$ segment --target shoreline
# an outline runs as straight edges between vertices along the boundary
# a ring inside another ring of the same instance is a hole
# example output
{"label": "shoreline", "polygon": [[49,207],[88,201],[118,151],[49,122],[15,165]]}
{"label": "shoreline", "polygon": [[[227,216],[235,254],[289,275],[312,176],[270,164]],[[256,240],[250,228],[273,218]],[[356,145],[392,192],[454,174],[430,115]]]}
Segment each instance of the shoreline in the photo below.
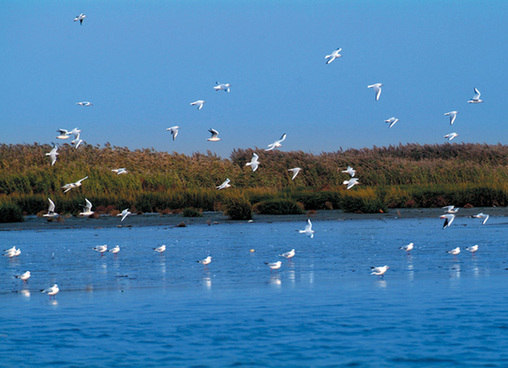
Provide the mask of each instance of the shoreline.
{"label": "shoreline", "polygon": [[[25,221],[16,223],[0,223],[0,231],[45,230],[51,230],[81,228],[98,228],[160,226],[176,227],[183,222],[185,226],[200,225],[213,225],[223,223],[233,224],[238,223],[243,223],[247,221],[237,221],[231,220],[221,212],[203,212],[203,217],[184,217],[180,214],[171,214],[163,215],[156,213],[137,215],[130,215],[122,224],[118,217],[103,215],[96,219],[75,217],[74,216],[64,217],[60,220],[49,221],[45,218],[34,216],[24,216]],[[300,215],[269,215],[253,214],[253,222],[267,223],[278,222],[305,222],[308,217],[315,221],[328,221],[335,220],[339,221],[379,219],[377,220],[415,218],[437,218],[444,213],[441,208],[403,208],[401,209],[392,209],[386,213],[372,213],[368,214],[348,213],[341,210],[325,210],[313,211]],[[508,217],[508,207],[475,207],[473,208],[461,208],[456,217],[467,217],[482,212],[494,217]]]}

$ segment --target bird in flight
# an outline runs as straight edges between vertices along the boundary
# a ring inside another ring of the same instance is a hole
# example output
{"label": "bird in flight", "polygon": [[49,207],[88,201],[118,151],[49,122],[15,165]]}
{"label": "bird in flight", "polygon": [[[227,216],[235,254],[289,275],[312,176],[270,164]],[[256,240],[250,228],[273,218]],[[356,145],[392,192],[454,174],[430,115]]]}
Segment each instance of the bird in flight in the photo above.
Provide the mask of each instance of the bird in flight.
{"label": "bird in flight", "polygon": [[352,188],[355,185],[360,184],[358,178],[350,178],[352,179],[343,181],[343,185],[347,185],[346,189],[348,190]]}
{"label": "bird in flight", "polygon": [[306,226],[303,230],[299,230],[299,234],[300,233],[310,236],[310,238],[313,238],[314,236],[315,231],[313,230],[312,229],[312,223],[310,219],[307,220],[307,224]]}
{"label": "bird in flight", "polygon": [[84,13],[80,13],[79,15],[74,18],[74,22],[79,21],[80,23],[80,25],[82,25],[84,20],[86,17],[86,16]]}
{"label": "bird in flight", "polygon": [[264,150],[266,151],[270,151],[276,148],[278,148],[282,146],[282,144],[281,144],[286,138],[286,133],[285,133],[280,137],[281,138],[273,143],[269,144],[267,149]]}
{"label": "bird in flight", "polygon": [[43,217],[57,217],[58,215],[58,213],[54,212],[55,209],[55,205],[53,201],[49,198],[48,197],[49,204],[48,209],[48,213],[44,214]]}
{"label": "bird in flight", "polygon": [[230,183],[230,179],[228,177],[222,184],[216,187],[219,191],[220,190],[231,187],[232,186],[228,183]]}
{"label": "bird in flight", "polygon": [[389,128],[393,127],[399,120],[398,118],[392,117],[390,118],[386,120],[385,119],[385,123],[389,124]]}
{"label": "bird in flight", "polygon": [[444,136],[444,138],[448,139],[450,141],[457,137],[459,134],[455,132],[451,132],[453,133],[449,133]]}
{"label": "bird in flight", "polygon": [[211,127],[208,131],[210,132],[211,136],[211,137],[206,140],[213,142],[216,142],[221,140],[222,139],[218,137],[219,133],[218,131],[212,128]]}
{"label": "bird in flight", "polygon": [[92,103],[88,101],[79,101],[81,102],[77,102],[76,104],[81,106],[84,107],[88,107],[93,106],[93,103]]}
{"label": "bird in flight", "polygon": [[118,175],[127,174],[128,172],[126,168],[120,168],[116,169],[112,169],[111,171],[117,174]]}
{"label": "bird in flight", "polygon": [[481,103],[484,101],[480,98],[481,94],[480,91],[476,88],[474,88],[474,93],[475,93],[473,97],[469,100],[466,102],[476,104]]}
{"label": "bird in flight", "polygon": [[126,217],[132,213],[127,209],[124,209],[121,213],[117,214],[117,216],[121,216],[121,222],[123,222]]}
{"label": "bird in flight", "polygon": [[445,220],[443,225],[443,229],[450,227],[455,218],[455,214],[444,214],[440,216],[440,218]]}
{"label": "bird in flight", "polygon": [[479,213],[475,215],[470,216],[473,218],[476,218],[483,219],[482,224],[484,225],[487,221],[489,219],[489,215],[487,214]]}
{"label": "bird in flight", "polygon": [[354,177],[356,173],[356,170],[351,167],[352,166],[348,166],[346,170],[345,170],[340,171],[343,173],[347,173],[348,174],[352,177]]}
{"label": "bird in flight", "polygon": [[216,82],[216,85],[213,87],[215,91],[224,91],[228,93],[230,92],[230,83],[220,83]]}
{"label": "bird in flight", "polygon": [[176,138],[178,134],[179,130],[179,126],[173,126],[171,127],[166,129],[166,131],[169,131],[172,136],[172,137],[173,142]]}
{"label": "bird in flight", "polygon": [[379,101],[380,96],[381,92],[381,87],[384,85],[381,83],[376,83],[374,84],[366,86],[373,89],[375,93],[375,100],[378,101]]}
{"label": "bird in flight", "polygon": [[250,162],[246,163],[245,167],[246,166],[251,166],[252,171],[254,172],[256,171],[258,167],[260,162],[258,161],[259,157],[255,152],[254,152]]}
{"label": "bird in flight", "polygon": [[92,206],[92,204],[89,200],[85,198],[85,204],[83,212],[79,213],[79,216],[89,216],[93,215],[94,211],[91,210]]}
{"label": "bird in flight", "polygon": [[197,106],[197,109],[200,110],[202,109],[205,103],[205,101],[203,100],[196,100],[198,101],[191,102],[190,105],[195,106]]}
{"label": "bird in flight", "polygon": [[450,124],[451,125],[453,125],[456,119],[458,112],[459,111],[451,111],[444,114],[445,116],[449,116]]}
{"label": "bird in flight", "polygon": [[332,62],[336,59],[341,57],[343,56],[339,53],[342,51],[342,48],[339,48],[335,50],[329,55],[327,55],[326,54],[325,59],[327,59],[326,64],[330,64]]}
{"label": "bird in flight", "polygon": [[58,147],[59,146],[55,145],[54,146],[50,152],[49,153],[45,153],[45,155],[50,157],[51,159],[51,166],[52,166],[56,163],[58,152],[57,153]]}
{"label": "bird in flight", "polygon": [[291,180],[294,180],[299,173],[302,169],[300,167],[297,167],[293,168],[287,170],[290,171],[293,173]]}
{"label": "bird in flight", "polygon": [[82,185],[82,181],[88,179],[88,176],[87,176],[83,178],[77,181],[77,182],[66,184],[60,188],[64,189],[64,194],[72,189],[80,187]]}

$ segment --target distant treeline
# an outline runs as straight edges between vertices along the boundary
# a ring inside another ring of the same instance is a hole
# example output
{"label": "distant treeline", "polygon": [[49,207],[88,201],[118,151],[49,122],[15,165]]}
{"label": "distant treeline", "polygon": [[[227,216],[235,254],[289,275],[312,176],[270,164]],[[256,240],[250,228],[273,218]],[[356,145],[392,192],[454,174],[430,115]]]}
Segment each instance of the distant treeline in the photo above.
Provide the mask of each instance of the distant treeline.
{"label": "distant treeline", "polygon": [[[51,197],[57,205],[56,212],[75,214],[81,210],[86,196],[99,212],[112,212],[126,208],[141,212],[168,212],[190,207],[205,210],[219,210],[233,197],[254,205],[254,210],[292,213],[300,211],[331,208],[366,212],[383,211],[391,207],[433,207],[451,204],[458,206],[506,206],[508,202],[508,145],[467,144],[418,145],[412,144],[366,149],[348,149],[331,153],[311,154],[299,151],[291,152],[244,149],[234,150],[228,160],[211,153],[186,155],[175,153],[158,152],[152,149],[132,150],[122,147],[84,145],[76,149],[68,145],[60,146],[57,163],[52,167],[46,154],[52,147],[48,145],[0,145],[0,205],[18,206],[25,214],[35,214],[47,210],[47,198]],[[346,191],[342,182],[350,177],[342,172],[348,165],[354,167],[361,184]],[[89,177],[81,187],[64,194],[61,188],[64,184],[74,182],[85,176]],[[253,151],[259,155],[260,167],[255,173],[244,164],[251,159]],[[232,188],[219,191],[214,188],[227,178],[231,179]],[[288,168],[301,167],[301,171],[293,182]],[[117,175],[110,170],[124,167],[130,172],[126,175]]]}

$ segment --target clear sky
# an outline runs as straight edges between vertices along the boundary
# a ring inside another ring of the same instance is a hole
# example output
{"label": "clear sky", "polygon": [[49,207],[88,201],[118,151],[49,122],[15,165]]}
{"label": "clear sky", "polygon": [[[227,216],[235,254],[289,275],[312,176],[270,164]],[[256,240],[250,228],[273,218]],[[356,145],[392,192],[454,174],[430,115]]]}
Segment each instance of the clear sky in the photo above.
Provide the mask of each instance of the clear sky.
{"label": "clear sky", "polygon": [[[444,134],[455,131],[461,135],[452,142],[508,143],[508,128],[505,116],[508,54],[508,1],[359,1],[113,1],[0,1],[0,119],[1,143],[55,143],[56,129],[79,127],[86,142],[94,145],[108,143],[133,149],[146,147],[164,151],[186,153],[212,151],[226,158],[234,148],[263,147],[287,133],[282,149],[317,153],[345,148],[358,148],[403,143],[442,143]],[[343,57],[326,66],[324,56],[340,46]],[[377,82],[384,84],[380,101],[376,102],[368,85]],[[473,105],[465,102],[472,97],[474,86],[482,92],[483,104]],[[215,81],[232,83],[231,93],[214,92]],[[223,140],[216,143],[206,142],[210,127],[218,130]],[[180,125],[180,134],[174,143],[164,129],[173,125]],[[201,112],[188,104],[198,98],[207,101]],[[390,130],[383,121],[394,115],[401,120]],[[444,112],[460,111],[452,128]],[[81,11],[87,15],[83,27],[72,21]],[[93,101],[94,107],[83,108],[74,104],[82,100]]]}

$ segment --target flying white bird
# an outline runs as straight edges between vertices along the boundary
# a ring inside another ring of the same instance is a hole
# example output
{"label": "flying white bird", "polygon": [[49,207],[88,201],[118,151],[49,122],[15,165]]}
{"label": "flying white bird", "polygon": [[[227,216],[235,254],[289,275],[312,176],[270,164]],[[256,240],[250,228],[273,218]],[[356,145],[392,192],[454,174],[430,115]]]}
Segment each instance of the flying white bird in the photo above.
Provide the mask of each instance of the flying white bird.
{"label": "flying white bird", "polygon": [[85,203],[86,203],[84,207],[84,211],[79,213],[79,216],[90,216],[95,212],[91,210],[92,206],[92,204],[89,200],[85,198]]}
{"label": "flying white bird", "polygon": [[50,157],[51,159],[51,165],[52,167],[55,163],[57,159],[57,155],[59,155],[58,151],[57,153],[58,148],[59,147],[55,145],[49,153],[45,153],[45,155]]}
{"label": "flying white bird", "polygon": [[88,107],[93,106],[93,103],[92,103],[88,101],[79,101],[81,102],[77,102],[76,104],[81,106],[84,107]]}
{"label": "flying white bird", "polygon": [[270,151],[276,148],[278,148],[282,146],[282,144],[281,144],[286,138],[286,133],[285,133],[280,137],[281,138],[273,143],[269,144],[267,149],[264,150],[266,151]]}
{"label": "flying white bird", "polygon": [[43,293],[47,293],[51,298],[51,296],[55,296],[60,290],[57,284],[55,283],[54,285],[46,289],[40,291]]}
{"label": "flying white bird", "polygon": [[218,138],[219,132],[216,130],[212,128],[211,127],[208,131],[211,133],[211,137],[206,140],[213,142],[220,141],[221,139],[222,138]]}
{"label": "flying white bird", "polygon": [[82,142],[83,144],[83,139],[80,139],[80,133],[79,133],[74,137],[76,138],[71,141],[72,146],[73,144],[76,150],[80,145]]}
{"label": "flying white bird", "polygon": [[110,249],[109,252],[116,255],[117,254],[120,252],[120,248],[119,245],[116,245],[116,246]]}
{"label": "flying white bird", "polygon": [[381,83],[376,83],[374,84],[366,86],[373,89],[375,93],[375,100],[378,101],[380,97],[381,91],[381,87],[384,85]]}
{"label": "flying white bird", "polygon": [[290,171],[293,173],[291,180],[292,179],[293,181],[302,169],[300,167],[297,167],[293,168],[287,170]]}
{"label": "flying white bird", "polygon": [[307,224],[304,230],[299,230],[299,234],[300,233],[310,236],[310,238],[313,238],[314,236],[315,231],[313,230],[312,229],[312,224],[310,219],[307,220]]}
{"label": "flying white bird", "polygon": [[71,132],[65,129],[58,129],[57,132],[61,133],[55,138],[63,140],[70,138],[71,134]]}
{"label": "flying white bird", "polygon": [[469,100],[466,102],[476,104],[481,103],[484,101],[480,98],[481,94],[477,88],[474,88],[474,91],[475,95]]}
{"label": "flying white bird", "polygon": [[15,275],[15,278],[22,280],[25,284],[31,276],[31,272],[29,271],[27,271],[19,275]]}
{"label": "flying white bird", "polygon": [[120,168],[116,169],[112,169],[111,171],[117,174],[118,175],[127,174],[128,172],[126,168]]}
{"label": "flying white bird", "polygon": [[84,13],[80,13],[79,15],[74,18],[74,22],[79,21],[80,23],[80,25],[82,25],[84,20],[86,17],[86,16]]}
{"label": "flying white bird", "polygon": [[70,183],[66,184],[60,188],[64,189],[64,194],[72,189],[80,187],[82,185],[82,181],[86,180],[89,177],[87,176],[83,178],[74,183]]}
{"label": "flying white bird", "polygon": [[263,262],[272,270],[276,270],[281,268],[282,263],[281,261],[277,261],[275,262]]}
{"label": "flying white bird", "polygon": [[398,118],[392,117],[390,118],[386,120],[385,119],[385,123],[389,124],[389,128],[393,127],[399,120]]}
{"label": "flying white bird", "polygon": [[106,251],[107,251],[108,247],[107,245],[99,245],[93,248],[92,249],[101,254],[102,257]]}
{"label": "flying white bird", "polygon": [[53,201],[49,198],[48,199],[49,202],[48,213],[43,215],[43,217],[57,217],[58,215],[58,213],[54,212],[55,208],[55,205]]}
{"label": "flying white bird", "polygon": [[4,256],[11,258],[19,256],[21,254],[21,250],[19,248],[13,247],[4,252]]}
{"label": "flying white bird", "polygon": [[459,111],[451,111],[444,114],[445,116],[449,116],[450,121],[450,125],[453,125],[456,119],[458,112]]}
{"label": "flying white bird", "polygon": [[479,248],[480,247],[477,244],[470,247],[466,247],[466,251],[468,251],[473,254],[477,252]]}
{"label": "flying white bird", "polygon": [[201,260],[198,260],[197,263],[202,263],[200,264],[206,265],[210,264],[212,260],[212,257],[211,256],[207,256],[207,257]]}
{"label": "flying white bird", "polygon": [[356,170],[351,167],[352,166],[348,166],[346,170],[345,170],[340,171],[343,173],[347,173],[348,174],[352,177],[354,177],[356,173]]}
{"label": "flying white bird", "polygon": [[443,137],[446,138],[450,141],[457,137],[459,134],[455,132],[454,132],[447,134]]}
{"label": "flying white bird", "polygon": [[408,244],[399,248],[399,249],[406,250],[404,251],[409,252],[414,249],[414,243],[412,242]]}
{"label": "flying white bird", "polygon": [[202,109],[204,104],[205,104],[205,101],[203,100],[196,100],[198,101],[191,102],[190,105],[195,106],[197,106],[197,109],[200,110]]}
{"label": "flying white bird", "polygon": [[475,215],[470,216],[473,218],[476,218],[483,219],[482,224],[483,226],[486,223],[489,218],[489,215],[487,214],[479,213]]}
{"label": "flying white bird", "polygon": [[448,251],[446,252],[449,254],[456,255],[460,254],[460,247],[457,247]]}
{"label": "flying white bird", "polygon": [[216,187],[219,191],[220,190],[231,187],[232,186],[228,183],[230,183],[230,179],[228,177],[222,184]]}
{"label": "flying white bird", "polygon": [[335,50],[330,54],[325,56],[325,59],[327,59],[326,64],[330,64],[332,62],[336,59],[341,57],[343,56],[339,53],[342,51],[342,48],[339,48]]}
{"label": "flying white bird", "polygon": [[290,251],[280,254],[280,256],[286,258],[286,259],[290,259],[294,257],[295,255],[295,249],[291,249]]}
{"label": "flying white bird", "polygon": [[174,127],[167,128],[166,131],[169,131],[172,136],[172,138],[173,142],[176,138],[179,132],[179,126],[172,126]]}
{"label": "flying white bird", "polygon": [[121,222],[123,222],[126,217],[132,213],[127,209],[124,209],[121,213],[117,214],[117,216],[121,216],[122,218],[121,217]]}
{"label": "flying white bird", "polygon": [[222,90],[228,93],[230,92],[230,83],[220,83],[216,82],[216,85],[213,87],[215,91],[220,91]]}
{"label": "flying white bird", "polygon": [[386,272],[389,268],[389,266],[385,265],[384,266],[372,267],[371,268],[371,275],[373,275],[383,277]]}
{"label": "flying white bird", "polygon": [[359,179],[360,178],[350,178],[352,179],[343,181],[343,185],[347,185],[346,189],[348,190],[352,188],[355,185],[360,184]]}
{"label": "flying white bird", "polygon": [[255,152],[254,152],[250,162],[246,163],[246,166],[251,166],[252,171],[254,172],[256,171],[258,167],[260,162],[258,161],[259,157]]}
{"label": "flying white bird", "polygon": [[459,211],[459,208],[456,207],[452,205],[448,205],[450,206],[445,206],[441,208],[444,209],[446,213],[455,214]]}
{"label": "flying white bird", "polygon": [[152,249],[156,252],[161,254],[162,253],[166,251],[166,245],[162,245],[160,246]]}
{"label": "flying white bird", "polygon": [[443,225],[443,229],[450,227],[455,218],[455,215],[453,214],[445,214],[440,216],[440,219],[444,219],[445,221]]}

